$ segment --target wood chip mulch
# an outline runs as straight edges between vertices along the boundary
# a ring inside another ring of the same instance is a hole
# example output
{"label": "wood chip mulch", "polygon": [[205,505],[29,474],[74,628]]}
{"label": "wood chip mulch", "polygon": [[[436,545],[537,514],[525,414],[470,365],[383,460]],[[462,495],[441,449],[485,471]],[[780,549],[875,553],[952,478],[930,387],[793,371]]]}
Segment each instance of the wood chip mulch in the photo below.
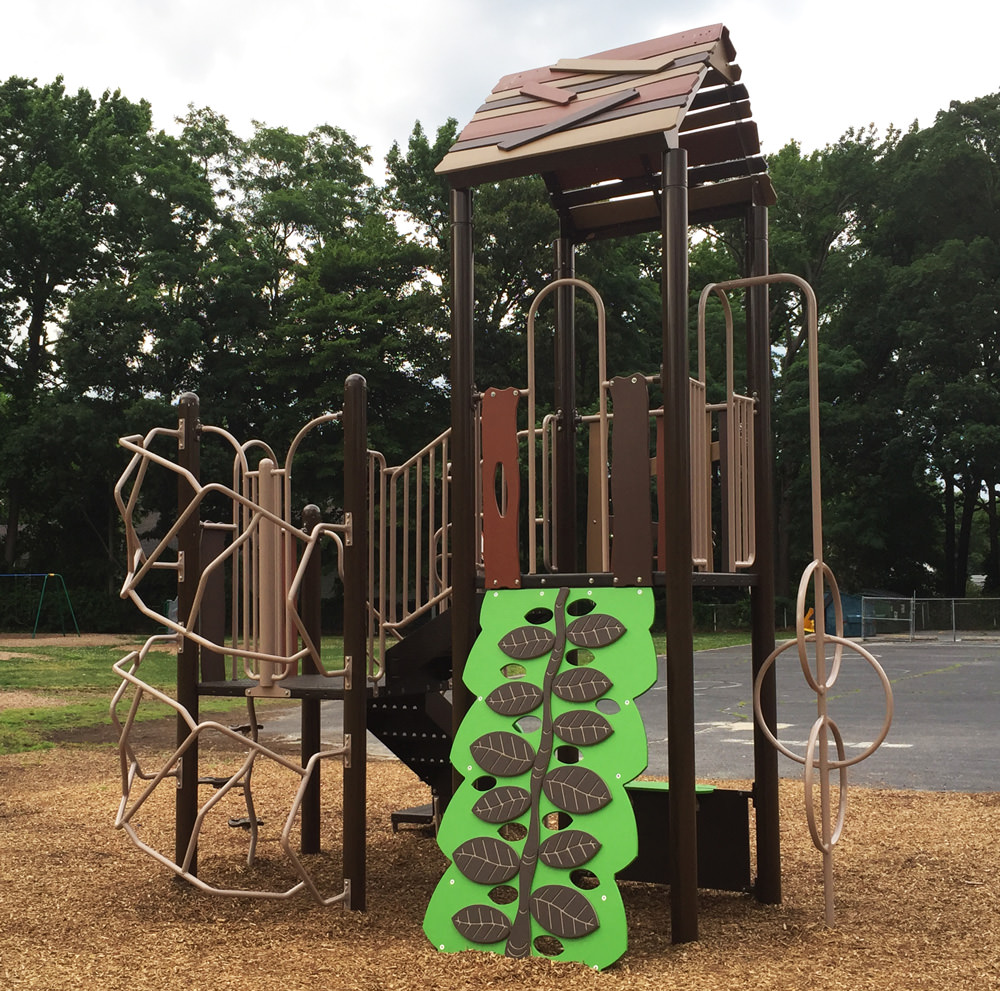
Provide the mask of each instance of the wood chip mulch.
{"label": "wood chip mulch", "polygon": [[[426,801],[426,790],[400,763],[371,762],[368,789],[369,880],[367,913],[320,907],[303,895],[282,902],[211,897],[179,881],[112,829],[119,793],[117,752],[108,748],[66,747],[44,752],[0,757],[0,985],[5,989],[126,989],[242,991],[456,989],[838,989],[997,991],[1000,979],[1000,794],[923,793],[852,789],[844,838],[836,849],[837,927],[824,926],[821,859],[807,836],[800,781],[782,781],[783,905],[764,907],[747,896],[710,892],[701,895],[700,942],[671,944],[667,890],[651,885],[623,884],[630,925],[630,949],[620,962],[601,974],[576,964],[538,959],[512,961],[486,953],[437,954],[421,932],[424,907],[446,863],[432,838],[416,827],[390,832],[390,812]],[[249,886],[260,875],[268,885],[285,883],[277,837],[294,781],[270,763],[255,771],[255,795],[264,824],[254,871],[242,866],[246,835],[224,823],[206,832],[200,854],[200,875],[217,883]],[[311,859],[317,878],[334,891],[339,885],[339,767],[324,768],[324,853]],[[144,838],[172,852],[172,795],[169,785],[139,818]],[[208,752],[202,772],[209,775],[231,757]]]}

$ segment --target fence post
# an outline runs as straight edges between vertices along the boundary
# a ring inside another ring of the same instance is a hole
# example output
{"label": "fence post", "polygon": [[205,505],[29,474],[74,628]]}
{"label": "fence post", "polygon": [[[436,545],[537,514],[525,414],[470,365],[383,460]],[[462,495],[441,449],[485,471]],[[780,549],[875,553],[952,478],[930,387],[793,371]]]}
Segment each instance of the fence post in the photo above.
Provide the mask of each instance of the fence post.
{"label": "fence post", "polygon": [[953,642],[957,642],[956,625],[956,601],[953,597],[951,600],[951,614],[952,626]]}
{"label": "fence post", "polygon": [[[194,739],[181,758],[175,804],[175,859],[178,864],[185,863],[198,812],[198,740]],[[180,562],[178,577],[178,623],[189,629],[196,590],[201,576],[200,551],[200,512],[196,509],[178,533],[178,554]],[[179,424],[178,447],[178,465],[198,479],[200,466],[200,413],[198,397],[192,393],[185,393],[178,398],[177,408]],[[183,636],[179,639],[177,653],[177,701],[197,724],[199,707],[198,683],[200,672],[200,648],[197,642]],[[178,514],[182,514],[197,495],[185,475],[178,475]],[[177,747],[184,744],[190,732],[189,726],[182,716],[178,715],[176,733]],[[195,849],[188,865],[189,873],[197,877],[197,853]]]}
{"label": "fence post", "polygon": [[[318,545],[308,563],[300,595],[300,609],[303,623],[314,643],[320,646],[322,634],[321,607],[321,555]],[[321,762],[317,761],[313,769],[312,777],[306,787],[301,807],[301,850],[303,854],[320,853],[321,781]],[[321,751],[321,700],[317,697],[303,698],[301,705],[301,742],[300,747],[301,763],[304,768],[313,756]],[[311,504],[304,507],[302,512],[303,530],[310,535],[321,522],[321,512],[317,506]],[[319,673],[313,658],[306,656],[302,661],[302,675],[314,676]]]}
{"label": "fence post", "polygon": [[350,735],[350,749],[344,771],[344,874],[350,885],[350,908],[359,911],[366,909],[366,861],[367,665],[367,610],[366,595],[368,588],[367,405],[366,381],[361,375],[352,374],[346,379],[344,407],[344,509],[350,514],[351,528],[344,550],[344,652],[350,680],[345,687],[344,712],[344,732]]}

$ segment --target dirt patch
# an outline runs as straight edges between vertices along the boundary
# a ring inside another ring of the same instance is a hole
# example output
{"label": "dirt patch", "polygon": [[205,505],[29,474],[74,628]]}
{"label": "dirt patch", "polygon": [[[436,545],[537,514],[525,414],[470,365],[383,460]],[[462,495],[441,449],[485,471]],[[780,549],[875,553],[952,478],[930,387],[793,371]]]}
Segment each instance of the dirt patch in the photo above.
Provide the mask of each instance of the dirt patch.
{"label": "dirt patch", "polygon": [[[111,749],[71,749],[0,757],[0,872],[5,879],[0,909],[15,937],[0,942],[0,975],[10,991],[75,987],[185,989],[244,989],[251,973],[253,987],[286,991],[332,987],[353,991],[573,988],[630,989],[840,989],[996,991],[1000,986],[1000,801],[996,795],[937,794],[854,789],[844,838],[834,854],[838,923],[833,930],[823,925],[822,862],[806,836],[800,781],[781,782],[783,904],[764,906],[745,895],[703,892],[699,943],[672,945],[667,889],[641,884],[622,885],[630,929],[629,949],[622,961],[600,975],[575,964],[538,959],[513,961],[483,953],[437,954],[421,932],[423,911],[446,862],[432,838],[419,829],[390,830],[391,811],[426,801],[427,790],[397,761],[371,762],[368,780],[368,910],[365,914],[321,907],[302,895],[283,902],[212,897],[179,882],[112,828],[119,786],[117,753]],[[268,761],[254,775],[257,810],[264,821],[255,870],[245,868],[246,834],[223,825],[204,840],[199,854],[200,874],[214,883],[280,883],[284,871],[277,842],[289,778]],[[325,892],[340,884],[341,793],[339,768],[324,768],[323,853],[311,861]],[[172,853],[172,789],[167,787],[161,804],[141,817],[143,838]],[[229,756],[210,754],[203,759],[204,774],[228,766]]]}
{"label": "dirt patch", "polygon": [[[58,698],[20,690],[0,690],[0,711],[8,709],[20,709],[57,707],[65,703]],[[0,660],[10,659],[0,652]]]}
{"label": "dirt patch", "polygon": [[33,636],[29,633],[2,633],[0,637],[0,647],[7,648],[19,646],[108,646],[141,644],[145,639],[141,634],[97,634],[93,633],[79,634],[40,634]]}

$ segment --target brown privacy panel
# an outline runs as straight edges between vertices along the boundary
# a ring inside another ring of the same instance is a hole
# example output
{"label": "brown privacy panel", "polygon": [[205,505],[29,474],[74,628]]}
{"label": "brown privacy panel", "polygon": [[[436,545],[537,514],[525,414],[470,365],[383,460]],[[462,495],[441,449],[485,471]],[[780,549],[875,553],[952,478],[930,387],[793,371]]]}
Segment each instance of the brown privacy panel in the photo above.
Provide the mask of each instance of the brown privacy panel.
{"label": "brown privacy panel", "polygon": [[666,571],[666,507],[665,484],[665,417],[661,408],[661,413],[656,420],[656,482],[657,504],[657,571]]}
{"label": "brown privacy panel", "polygon": [[588,488],[586,539],[586,565],[588,573],[597,573],[603,571],[603,532],[601,522],[602,515],[608,508],[602,505],[601,498],[602,494],[600,472],[608,469],[601,464],[600,423],[593,422],[589,425]]}
{"label": "brown privacy panel", "polygon": [[[199,616],[199,634],[216,644],[224,643],[226,635],[226,591],[225,572],[223,568],[216,568],[204,578],[205,591]],[[225,552],[229,534],[222,530],[203,528],[200,534],[202,562],[214,561]],[[201,653],[201,680],[206,681],[223,681],[226,677],[225,655],[204,649]]]}
{"label": "brown privacy panel", "polygon": [[653,549],[649,478],[649,415],[647,383],[642,375],[613,378],[611,388],[614,416],[611,450],[611,497],[614,519],[614,530],[611,548],[611,567],[617,581],[628,586],[649,585],[651,581]]}
{"label": "brown privacy panel", "polygon": [[516,417],[519,389],[488,389],[484,394],[482,404],[482,473],[483,508],[483,552],[486,588],[517,588],[520,584],[518,517],[520,490]]}

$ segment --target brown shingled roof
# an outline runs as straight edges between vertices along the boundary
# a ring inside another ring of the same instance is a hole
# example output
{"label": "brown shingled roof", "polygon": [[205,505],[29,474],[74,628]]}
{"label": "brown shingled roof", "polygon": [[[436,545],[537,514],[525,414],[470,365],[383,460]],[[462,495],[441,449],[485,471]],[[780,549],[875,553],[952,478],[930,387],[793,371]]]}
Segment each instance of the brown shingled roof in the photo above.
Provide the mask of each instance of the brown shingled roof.
{"label": "brown shingled roof", "polygon": [[542,174],[565,227],[579,240],[658,228],[660,222],[657,195],[663,150],[678,144],[688,150],[689,210],[692,222],[738,214],[749,203],[769,205],[775,201],[747,98],[727,28],[717,24],[505,76],[497,84],[437,168],[457,188],[529,174]]}

